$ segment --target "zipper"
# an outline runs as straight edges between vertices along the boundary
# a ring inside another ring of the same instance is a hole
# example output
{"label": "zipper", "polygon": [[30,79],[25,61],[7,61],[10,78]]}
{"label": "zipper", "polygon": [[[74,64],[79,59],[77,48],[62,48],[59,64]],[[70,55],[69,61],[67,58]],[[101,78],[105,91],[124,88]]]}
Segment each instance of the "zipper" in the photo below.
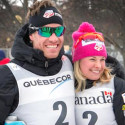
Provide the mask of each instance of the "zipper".
{"label": "zipper", "polygon": [[46,72],[49,72],[47,71],[48,65],[48,61],[45,61],[45,64]]}

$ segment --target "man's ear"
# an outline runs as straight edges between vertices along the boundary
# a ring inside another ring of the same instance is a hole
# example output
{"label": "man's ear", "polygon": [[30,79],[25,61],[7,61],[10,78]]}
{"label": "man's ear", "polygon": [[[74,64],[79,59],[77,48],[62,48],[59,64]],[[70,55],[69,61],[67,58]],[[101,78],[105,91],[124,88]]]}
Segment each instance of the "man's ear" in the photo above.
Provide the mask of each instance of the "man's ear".
{"label": "man's ear", "polygon": [[30,40],[33,41],[33,34],[32,34],[30,35],[29,36]]}

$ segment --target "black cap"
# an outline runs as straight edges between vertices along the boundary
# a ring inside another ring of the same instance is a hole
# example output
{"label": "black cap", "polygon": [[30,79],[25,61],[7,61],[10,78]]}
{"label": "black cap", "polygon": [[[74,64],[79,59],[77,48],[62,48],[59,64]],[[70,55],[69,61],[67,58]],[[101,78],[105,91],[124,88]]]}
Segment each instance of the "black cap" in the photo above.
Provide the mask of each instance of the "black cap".
{"label": "black cap", "polygon": [[[29,20],[29,22],[30,26],[41,27],[45,25],[54,23],[58,24],[63,25],[63,20],[61,15],[58,10],[54,7],[49,7],[51,6],[45,8],[41,8],[39,13],[35,15],[30,17]],[[36,31],[32,29],[29,29],[29,34],[31,34]]]}

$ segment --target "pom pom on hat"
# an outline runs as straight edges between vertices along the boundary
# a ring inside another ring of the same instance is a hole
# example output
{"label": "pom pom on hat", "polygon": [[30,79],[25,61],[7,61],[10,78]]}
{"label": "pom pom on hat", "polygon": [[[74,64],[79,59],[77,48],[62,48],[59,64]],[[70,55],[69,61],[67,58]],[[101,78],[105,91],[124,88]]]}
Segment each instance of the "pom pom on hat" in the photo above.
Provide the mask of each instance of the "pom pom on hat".
{"label": "pom pom on hat", "polygon": [[96,31],[92,24],[87,23],[89,22],[85,22],[81,24],[78,29],[79,32],[96,32]]}
{"label": "pom pom on hat", "polygon": [[96,32],[96,31],[93,25],[88,23],[89,22],[83,22],[79,27],[77,31],[73,32],[72,37],[74,42],[73,45],[72,50],[72,54],[73,62],[77,61],[83,58],[90,56],[102,56],[107,57],[107,54],[104,42],[104,37],[103,39],[102,33]]}
{"label": "pom pom on hat", "polygon": [[90,24],[87,22],[83,22],[79,27],[77,31],[73,32],[72,37],[74,41],[77,41],[80,36],[86,33],[91,32],[96,32],[96,31],[92,24]]}

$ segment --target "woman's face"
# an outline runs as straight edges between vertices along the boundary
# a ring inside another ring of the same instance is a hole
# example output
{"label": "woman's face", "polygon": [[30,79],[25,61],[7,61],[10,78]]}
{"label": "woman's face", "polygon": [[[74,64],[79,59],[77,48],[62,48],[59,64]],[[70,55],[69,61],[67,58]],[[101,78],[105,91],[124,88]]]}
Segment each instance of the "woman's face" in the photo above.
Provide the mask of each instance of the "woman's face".
{"label": "woman's face", "polygon": [[87,79],[94,80],[98,80],[103,72],[105,67],[105,57],[101,56],[93,56],[89,57],[86,57],[80,60],[80,68],[82,73]]}

